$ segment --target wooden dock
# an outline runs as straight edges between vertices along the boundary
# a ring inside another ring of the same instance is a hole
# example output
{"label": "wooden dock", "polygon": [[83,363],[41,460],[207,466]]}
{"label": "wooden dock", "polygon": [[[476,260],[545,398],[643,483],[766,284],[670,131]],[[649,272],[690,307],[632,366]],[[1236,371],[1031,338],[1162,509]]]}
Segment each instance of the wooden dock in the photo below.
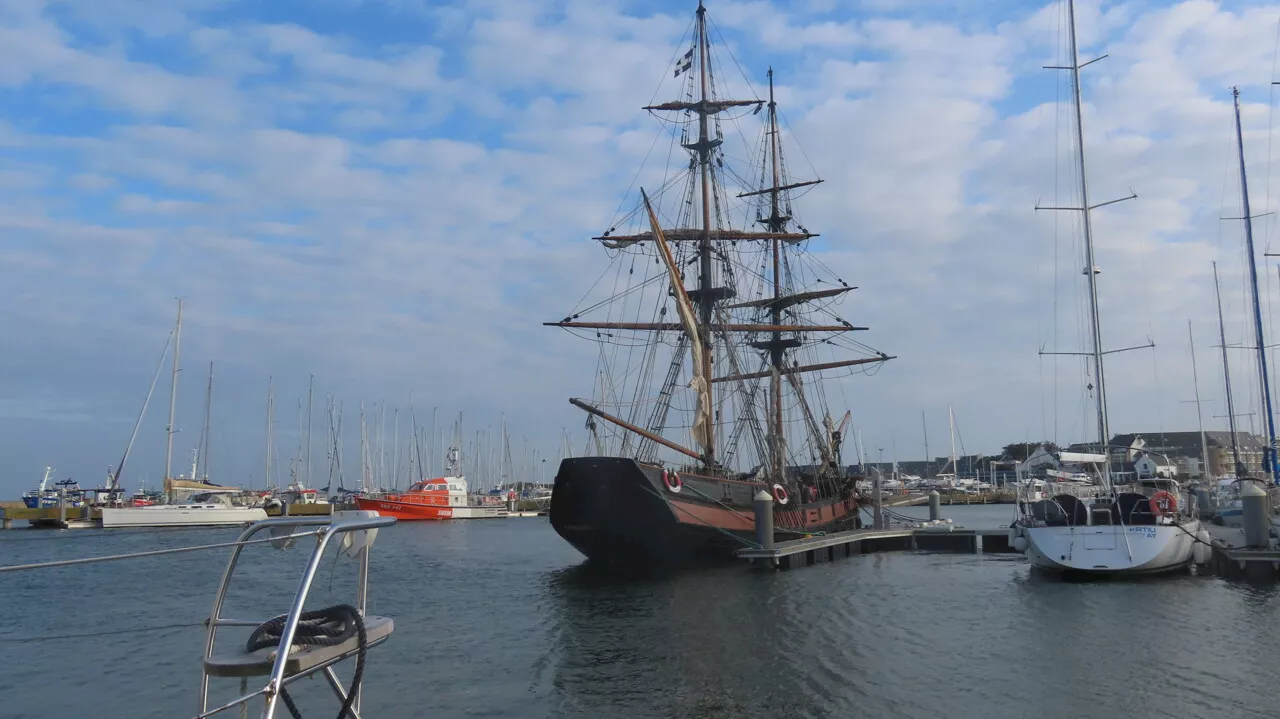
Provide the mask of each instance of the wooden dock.
{"label": "wooden dock", "polygon": [[967,553],[1017,553],[1008,542],[1008,529],[967,529],[952,526],[949,532],[931,528],[873,529],[853,530],[823,535],[816,535],[775,543],[772,548],[746,548],[735,551],[737,556],[746,559],[752,566],[785,569],[811,565],[823,561],[833,561],[837,558],[888,551],[937,551]]}
{"label": "wooden dock", "polygon": [[1252,548],[1246,547],[1244,531],[1239,528],[1219,526],[1205,521],[1202,525],[1210,534],[1213,550],[1209,568],[1217,575],[1228,578],[1258,580],[1273,580],[1280,579],[1280,551],[1274,549]]}

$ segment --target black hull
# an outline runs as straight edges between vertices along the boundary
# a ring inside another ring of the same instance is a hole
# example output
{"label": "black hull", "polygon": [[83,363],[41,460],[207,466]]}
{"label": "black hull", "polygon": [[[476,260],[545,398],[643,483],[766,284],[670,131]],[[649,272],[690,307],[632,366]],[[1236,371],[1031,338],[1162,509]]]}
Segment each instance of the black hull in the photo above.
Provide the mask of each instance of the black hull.
{"label": "black hull", "polygon": [[719,563],[734,560],[734,551],[755,544],[751,497],[767,485],[684,475],[682,491],[673,494],[664,484],[661,469],[621,457],[587,457],[563,459],[557,474],[549,512],[550,522],[557,533],[594,563],[622,568],[635,568],[651,566]]}

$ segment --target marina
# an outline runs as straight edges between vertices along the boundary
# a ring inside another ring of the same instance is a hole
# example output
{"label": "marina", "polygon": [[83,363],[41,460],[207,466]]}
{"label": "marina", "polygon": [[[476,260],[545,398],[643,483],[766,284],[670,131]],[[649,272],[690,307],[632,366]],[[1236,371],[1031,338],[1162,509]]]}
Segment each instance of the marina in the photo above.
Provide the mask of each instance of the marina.
{"label": "marina", "polygon": [[698,717],[1264,717],[1280,710],[1264,661],[1280,639],[1280,436],[1275,419],[1277,250],[1272,188],[1280,5],[1160,0],[1140,6],[1047,0],[1030,5],[664,1],[656,3],[322,3],[315,6],[179,3],[151,13],[72,0],[0,9],[0,46],[15,48],[0,93],[0,295],[9,309],[0,328],[0,568],[0,717]]}

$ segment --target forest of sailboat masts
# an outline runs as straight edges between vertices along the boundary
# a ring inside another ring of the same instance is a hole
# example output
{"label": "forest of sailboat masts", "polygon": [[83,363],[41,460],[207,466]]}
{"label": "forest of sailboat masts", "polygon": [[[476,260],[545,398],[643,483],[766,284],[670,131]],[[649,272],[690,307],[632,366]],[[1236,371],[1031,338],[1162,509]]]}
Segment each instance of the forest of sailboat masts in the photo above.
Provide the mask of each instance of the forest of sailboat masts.
{"label": "forest of sailboat masts", "polygon": [[[293,482],[334,491],[402,490],[417,481],[454,471],[467,478],[473,491],[482,491],[522,484],[550,484],[560,460],[572,452],[569,432],[564,430],[558,447],[549,451],[507,431],[505,417],[483,420],[433,407],[417,407],[412,397],[403,405],[379,401],[346,402],[328,394],[319,397],[310,382],[307,394],[296,399],[296,417],[281,416],[272,383],[268,382],[263,459],[254,470],[238,476],[208,475],[209,461],[196,456],[198,476],[212,482],[256,488],[284,487]],[[457,468],[448,467],[450,448],[456,448]],[[203,442],[197,452],[208,453],[208,444]],[[217,421],[206,410],[204,422]],[[242,456],[237,464],[243,469],[248,461]],[[358,443],[359,455],[349,456]],[[199,435],[206,438],[208,431],[203,427]]]}

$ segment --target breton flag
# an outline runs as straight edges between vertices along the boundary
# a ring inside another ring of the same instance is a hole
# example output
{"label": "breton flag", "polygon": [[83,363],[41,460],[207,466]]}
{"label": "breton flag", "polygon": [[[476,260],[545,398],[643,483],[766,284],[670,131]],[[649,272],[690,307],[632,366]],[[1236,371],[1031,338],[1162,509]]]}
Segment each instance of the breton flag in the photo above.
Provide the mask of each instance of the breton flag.
{"label": "breton flag", "polygon": [[673,77],[678,77],[681,73],[689,70],[692,64],[694,49],[690,48],[688,52],[677,62]]}

